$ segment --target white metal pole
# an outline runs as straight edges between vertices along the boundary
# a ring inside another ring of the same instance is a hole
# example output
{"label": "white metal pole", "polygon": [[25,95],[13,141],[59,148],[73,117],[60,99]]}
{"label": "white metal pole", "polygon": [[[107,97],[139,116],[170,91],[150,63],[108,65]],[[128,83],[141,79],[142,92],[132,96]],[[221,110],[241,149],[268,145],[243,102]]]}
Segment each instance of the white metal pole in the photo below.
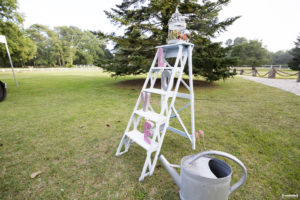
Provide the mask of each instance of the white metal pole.
{"label": "white metal pole", "polygon": [[11,66],[14,78],[16,85],[17,87],[18,85],[18,84],[15,74],[13,65],[9,51],[7,44],[6,42],[5,45],[9,59]]}

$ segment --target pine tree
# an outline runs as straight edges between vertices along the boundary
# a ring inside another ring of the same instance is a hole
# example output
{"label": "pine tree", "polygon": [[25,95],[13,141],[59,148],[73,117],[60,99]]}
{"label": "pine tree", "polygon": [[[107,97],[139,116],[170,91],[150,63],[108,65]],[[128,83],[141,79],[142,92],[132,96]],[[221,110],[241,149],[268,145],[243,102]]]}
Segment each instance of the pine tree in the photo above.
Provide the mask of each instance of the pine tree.
{"label": "pine tree", "polygon": [[113,72],[113,76],[145,73],[149,70],[155,51],[154,47],[160,45],[166,44],[166,40],[168,35],[168,22],[177,7],[181,13],[187,16],[187,28],[190,32],[190,42],[195,44],[193,55],[193,70],[195,75],[202,75],[209,81],[213,81],[226,78],[232,75],[227,68],[234,64],[236,60],[226,57],[227,49],[222,47],[220,43],[213,43],[211,39],[223,31],[239,17],[228,18],[227,20],[219,22],[218,18],[218,14],[221,9],[228,4],[230,0],[216,0],[218,1],[203,0],[199,4],[197,0],[186,0],[181,3],[180,0],[123,0],[123,2],[110,11],[105,11],[106,15],[114,24],[125,28],[125,32],[123,36],[116,36],[114,33],[106,35],[98,31],[98,36],[108,38],[116,44],[113,50],[115,55],[111,62],[104,67],[107,70]]}
{"label": "pine tree", "polygon": [[293,57],[291,61],[290,60],[289,65],[292,70],[296,70],[299,71],[298,75],[297,82],[300,82],[300,34],[297,38],[297,41],[295,43],[295,48],[293,48],[290,52],[290,53]]}
{"label": "pine tree", "polygon": [[298,36],[297,41],[295,43],[295,48],[293,48],[290,52],[290,53],[293,57],[291,61],[289,63],[290,68],[294,70],[300,71],[300,36]]}

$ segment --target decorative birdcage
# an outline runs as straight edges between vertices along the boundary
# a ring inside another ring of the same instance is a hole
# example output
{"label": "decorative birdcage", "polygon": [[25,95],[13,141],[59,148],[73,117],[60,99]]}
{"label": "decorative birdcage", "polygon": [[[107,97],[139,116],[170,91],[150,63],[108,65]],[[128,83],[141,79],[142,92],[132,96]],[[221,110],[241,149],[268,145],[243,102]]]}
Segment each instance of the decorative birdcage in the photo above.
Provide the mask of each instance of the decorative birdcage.
{"label": "decorative birdcage", "polygon": [[187,34],[185,18],[178,10],[178,8],[176,8],[176,12],[172,14],[171,18],[169,20],[168,24],[169,28],[168,33],[168,38],[167,42],[168,44],[172,44],[182,42],[188,42],[188,38]]}

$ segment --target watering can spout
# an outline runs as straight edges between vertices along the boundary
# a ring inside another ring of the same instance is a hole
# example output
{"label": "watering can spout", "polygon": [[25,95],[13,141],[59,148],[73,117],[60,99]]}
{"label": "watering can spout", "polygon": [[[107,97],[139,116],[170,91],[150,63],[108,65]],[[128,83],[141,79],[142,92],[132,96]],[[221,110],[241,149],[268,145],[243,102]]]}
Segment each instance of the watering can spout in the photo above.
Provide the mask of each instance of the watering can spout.
{"label": "watering can spout", "polygon": [[171,176],[179,188],[181,187],[180,178],[179,174],[176,171],[166,159],[162,154],[160,154],[159,159],[162,163],[165,168]]}

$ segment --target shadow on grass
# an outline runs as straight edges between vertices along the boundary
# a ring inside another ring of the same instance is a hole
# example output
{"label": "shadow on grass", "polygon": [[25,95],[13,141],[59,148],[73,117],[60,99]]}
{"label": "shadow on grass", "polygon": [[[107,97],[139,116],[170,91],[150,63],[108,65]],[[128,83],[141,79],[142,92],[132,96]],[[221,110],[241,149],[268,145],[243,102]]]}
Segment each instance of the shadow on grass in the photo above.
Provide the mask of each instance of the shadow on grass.
{"label": "shadow on grass", "polygon": [[[142,88],[143,84],[144,84],[145,80],[144,78],[140,78],[138,79],[134,79],[121,81],[116,83],[116,84],[119,88],[126,89],[138,89]],[[201,80],[193,80],[194,88],[212,88],[217,87],[217,85],[213,83],[211,83]],[[161,85],[161,79],[157,79],[154,87],[159,88]],[[183,80],[188,84],[189,82],[188,78]],[[174,85],[176,84],[177,80],[177,78],[176,77]]]}

